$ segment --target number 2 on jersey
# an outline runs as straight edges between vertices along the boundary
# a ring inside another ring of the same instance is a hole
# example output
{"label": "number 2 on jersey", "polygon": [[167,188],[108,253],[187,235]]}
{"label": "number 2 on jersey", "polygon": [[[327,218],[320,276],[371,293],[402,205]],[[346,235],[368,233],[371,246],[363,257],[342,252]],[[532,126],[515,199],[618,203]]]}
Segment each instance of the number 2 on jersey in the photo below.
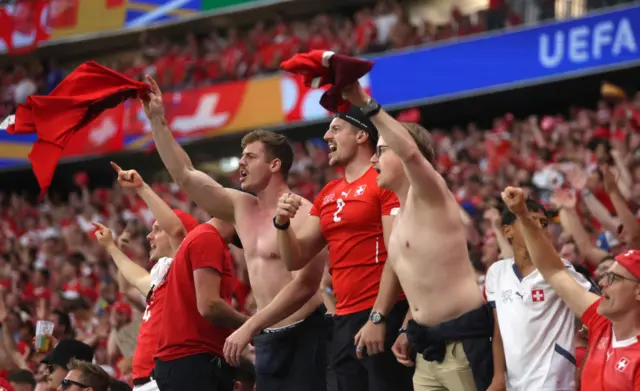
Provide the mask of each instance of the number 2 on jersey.
{"label": "number 2 on jersey", "polygon": [[336,203],[337,209],[334,215],[333,221],[335,222],[339,222],[341,221],[341,217],[339,215],[340,213],[343,209],[345,205],[346,205],[344,201],[340,198],[341,199],[337,199]]}

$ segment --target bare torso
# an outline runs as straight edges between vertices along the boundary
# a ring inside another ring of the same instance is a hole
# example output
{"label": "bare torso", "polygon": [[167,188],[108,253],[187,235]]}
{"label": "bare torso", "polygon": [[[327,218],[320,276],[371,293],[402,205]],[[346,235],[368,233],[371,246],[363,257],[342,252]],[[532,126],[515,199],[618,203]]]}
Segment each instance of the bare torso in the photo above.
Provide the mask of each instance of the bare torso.
{"label": "bare torso", "polygon": [[[288,271],[286,266],[281,259],[276,240],[277,233],[273,223],[276,208],[261,208],[255,198],[246,197],[242,205],[236,209],[236,231],[242,242],[251,287],[259,311],[267,306],[286,285],[293,280],[295,273]],[[307,318],[315,309],[323,303],[322,296],[319,289],[315,296],[294,314],[270,327],[279,327],[288,325]],[[310,208],[310,203],[306,202],[300,209],[298,214],[291,222],[292,228],[297,229],[304,221]]]}
{"label": "bare torso", "polygon": [[413,318],[418,323],[425,326],[432,326],[457,317],[480,306],[483,301],[468,254],[465,231],[460,218],[459,207],[454,198],[447,190],[447,198],[444,205],[432,206],[413,195],[410,188],[406,201],[396,217],[389,241],[389,259],[398,277],[409,303]]}

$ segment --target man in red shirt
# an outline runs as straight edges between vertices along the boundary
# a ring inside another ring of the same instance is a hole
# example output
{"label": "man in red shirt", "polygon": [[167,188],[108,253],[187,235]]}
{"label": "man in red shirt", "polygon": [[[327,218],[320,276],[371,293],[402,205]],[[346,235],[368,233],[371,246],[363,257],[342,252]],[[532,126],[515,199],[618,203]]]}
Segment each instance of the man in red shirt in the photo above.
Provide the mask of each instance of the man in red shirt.
{"label": "man in red shirt", "polygon": [[525,197],[522,189],[509,187],[502,194],[503,199],[511,211],[518,216],[532,261],[546,280],[575,314],[579,316],[588,330],[588,355],[582,371],[581,379],[582,391],[640,391],[640,344],[637,339],[640,333],[640,250],[630,250],[615,257],[616,261],[605,274],[600,283],[604,297],[600,297],[583,289],[570,275],[545,232],[531,216],[525,204]]}
{"label": "man in red shirt", "polygon": [[[369,164],[377,143],[377,130],[360,109],[353,108],[346,113],[336,115],[324,137],[330,146],[329,165],[345,167],[345,177],[328,183],[316,198],[309,215],[300,228],[295,231],[289,228],[289,220],[295,216],[301,203],[299,196],[288,194],[281,197],[274,222],[278,230],[278,244],[283,259],[291,270],[297,270],[306,265],[325,245],[329,246],[331,275],[337,304],[333,335],[329,348],[331,352],[330,368],[334,371],[338,390],[369,390],[373,391],[394,390],[412,390],[412,369],[399,364],[391,351],[408,309],[408,303],[401,296],[388,314],[373,309],[387,255],[385,244],[390,234],[395,213],[400,204],[392,191],[382,190],[376,184],[377,173]],[[367,352],[370,356],[359,360],[363,352],[355,350],[354,337],[368,320],[379,326],[375,350]],[[406,344],[405,335],[398,342]]]}
{"label": "man in red shirt", "polygon": [[130,259],[115,245],[111,232],[104,226],[98,224],[99,230],[95,235],[112,257],[120,272],[126,280],[130,284],[146,298],[147,305],[138,335],[137,344],[132,363],[133,381],[136,391],[147,391],[158,390],[157,384],[151,377],[155,365],[154,357],[158,344],[161,326],[162,310],[166,294],[165,278],[173,261],[174,254],[187,233],[194,229],[198,224],[194,217],[185,212],[178,210],[172,211],[168,205],[146,184],[135,170],[122,171],[116,164],[111,163],[118,173],[118,181],[123,188],[133,189],[149,208],[156,219],[151,232],[147,237],[151,248],[149,259],[155,263],[150,273]]}

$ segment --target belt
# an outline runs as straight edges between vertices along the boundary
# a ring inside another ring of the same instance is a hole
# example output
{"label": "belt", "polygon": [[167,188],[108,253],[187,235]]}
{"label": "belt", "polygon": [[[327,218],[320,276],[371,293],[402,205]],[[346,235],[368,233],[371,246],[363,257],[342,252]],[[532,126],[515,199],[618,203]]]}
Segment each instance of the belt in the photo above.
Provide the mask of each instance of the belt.
{"label": "belt", "polygon": [[148,383],[152,380],[151,377],[139,377],[141,378],[137,378],[133,379],[133,385],[136,386],[140,386]]}

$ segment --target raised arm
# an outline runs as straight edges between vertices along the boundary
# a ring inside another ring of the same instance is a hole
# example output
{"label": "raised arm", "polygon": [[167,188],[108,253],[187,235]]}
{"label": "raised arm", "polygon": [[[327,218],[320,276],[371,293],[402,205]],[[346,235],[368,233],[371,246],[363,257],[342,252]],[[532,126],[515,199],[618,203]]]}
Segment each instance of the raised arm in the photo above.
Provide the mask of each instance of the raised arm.
{"label": "raised arm", "polygon": [[640,245],[640,225],[637,220],[636,217],[629,207],[623,195],[620,190],[617,181],[607,166],[601,168],[605,190],[609,196],[614,206],[617,215],[621,222],[623,228],[623,232],[626,237],[626,241],[630,248],[639,248],[636,246]]}
{"label": "raised arm", "polygon": [[117,267],[121,271],[127,282],[134,286],[137,290],[145,296],[147,296],[152,286],[152,281],[150,273],[132,260],[121,250],[117,247],[114,240],[112,231],[108,228],[100,223],[94,222],[93,224],[97,229],[95,235],[99,243],[113,259]]}
{"label": "raised arm", "polygon": [[147,74],[147,80],[152,88],[148,96],[142,100],[143,106],[151,125],[153,137],[160,156],[165,166],[174,180],[188,195],[190,199],[212,216],[230,222],[234,222],[235,203],[240,197],[250,196],[234,189],[226,189],[205,173],[195,169],[189,157],[180,145],[176,142],[165,118],[161,92],[155,81]]}
{"label": "raised arm", "polygon": [[559,215],[561,224],[564,231],[571,235],[580,253],[588,263],[594,266],[599,265],[601,261],[609,256],[609,253],[600,249],[593,244],[589,235],[585,229],[575,208],[576,204],[576,197],[572,192],[565,190],[558,190],[551,196],[551,201],[559,210]]}
{"label": "raised arm", "polygon": [[[381,137],[389,148],[401,159],[406,173],[414,190],[419,197],[427,199],[432,202],[445,200],[446,184],[441,176],[423,154],[406,126],[396,120],[382,109],[377,113],[370,117],[371,122],[375,125]],[[372,100],[360,85],[357,83],[343,90],[343,95],[354,105],[358,107],[364,107]],[[428,137],[426,131],[424,131],[426,137]]]}
{"label": "raised arm", "polygon": [[118,174],[118,182],[123,188],[134,189],[147,206],[151,211],[153,216],[162,230],[169,235],[173,249],[176,250],[186,235],[186,229],[178,217],[174,212],[142,179],[136,170],[123,170],[115,163],[111,161],[111,165]]}
{"label": "raised arm", "polygon": [[600,297],[585,290],[571,275],[565,266],[546,233],[537,221],[530,215],[525,203],[525,197],[521,188],[508,187],[502,194],[502,198],[511,211],[516,214],[521,225],[527,249],[534,264],[545,279],[574,313],[580,317]]}
{"label": "raised arm", "polygon": [[292,271],[302,269],[326,246],[326,242],[322,234],[319,217],[311,214],[306,217],[302,223],[300,229],[295,230],[289,225],[291,220],[296,214],[302,203],[302,198],[294,194],[289,193],[281,196],[278,202],[278,207],[276,213],[275,222],[282,227],[287,226],[286,229],[278,229],[277,236],[278,248],[282,259],[288,269]]}

